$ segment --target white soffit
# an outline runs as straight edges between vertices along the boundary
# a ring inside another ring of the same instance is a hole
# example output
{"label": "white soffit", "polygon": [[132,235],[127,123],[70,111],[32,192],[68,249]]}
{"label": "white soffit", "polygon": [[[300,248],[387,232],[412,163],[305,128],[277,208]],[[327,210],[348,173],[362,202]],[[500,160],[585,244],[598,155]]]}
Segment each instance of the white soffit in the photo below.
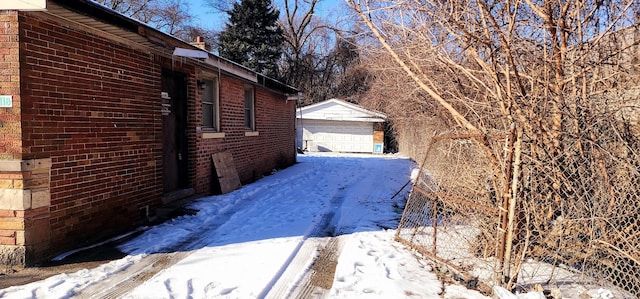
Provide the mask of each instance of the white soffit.
{"label": "white soffit", "polygon": [[0,3],[0,10],[46,10],[46,0],[2,0]]}
{"label": "white soffit", "polygon": [[218,59],[211,59],[208,53],[204,51],[198,50],[188,49],[175,47],[173,54],[174,56],[185,57],[191,58],[204,59],[204,62],[208,64],[216,67],[227,72],[248,80],[252,82],[257,82],[257,76],[253,73],[245,71],[238,67],[234,67],[234,65],[230,63],[223,62]]}

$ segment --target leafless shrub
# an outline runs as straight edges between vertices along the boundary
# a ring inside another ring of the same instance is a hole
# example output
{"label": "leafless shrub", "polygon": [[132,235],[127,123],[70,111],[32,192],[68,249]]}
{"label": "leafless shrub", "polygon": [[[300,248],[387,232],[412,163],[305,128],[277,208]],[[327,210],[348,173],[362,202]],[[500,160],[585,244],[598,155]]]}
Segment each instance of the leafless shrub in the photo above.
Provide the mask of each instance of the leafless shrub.
{"label": "leafless shrub", "polygon": [[[409,152],[421,162],[420,148],[428,148],[431,155],[440,157],[432,152],[459,150],[465,152],[445,165],[428,163],[424,166],[433,174],[438,191],[426,190],[428,199],[450,207],[448,214],[461,213],[463,219],[475,219],[476,227],[481,228],[480,244],[489,244],[502,238],[493,236],[504,234],[508,241],[494,244],[495,257],[507,260],[496,281],[509,287],[525,282],[525,277],[532,272],[527,262],[532,259],[595,278],[604,278],[636,296],[640,293],[639,216],[638,197],[640,186],[638,147],[638,120],[640,69],[640,4],[634,0],[582,1],[515,0],[511,1],[437,1],[433,0],[381,1],[347,0],[380,46],[365,49],[378,80],[362,103],[388,113],[398,132],[402,151]],[[500,223],[511,223],[504,233],[491,228],[492,218],[479,216],[472,210],[447,205],[445,194],[490,207],[486,199],[494,197],[494,208],[500,209]],[[429,144],[434,132],[455,131],[469,134],[467,141],[474,149],[456,147],[457,138],[448,143]],[[509,137],[502,144],[491,142],[489,135],[505,131]],[[544,283],[558,283],[561,270],[553,270]],[[480,169],[482,180],[458,182],[461,178],[473,177]],[[439,166],[445,174],[454,174],[449,181],[438,178]],[[468,160],[472,156],[482,157],[483,162]],[[514,156],[516,143],[519,155]]]}

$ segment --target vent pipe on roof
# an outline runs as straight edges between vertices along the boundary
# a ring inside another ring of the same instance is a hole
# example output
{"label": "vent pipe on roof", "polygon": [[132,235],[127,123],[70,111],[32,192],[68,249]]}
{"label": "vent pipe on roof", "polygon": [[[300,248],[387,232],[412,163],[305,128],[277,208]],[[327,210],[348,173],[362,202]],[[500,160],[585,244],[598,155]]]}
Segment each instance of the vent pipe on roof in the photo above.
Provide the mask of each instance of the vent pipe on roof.
{"label": "vent pipe on roof", "polygon": [[196,41],[191,43],[191,45],[195,46],[206,51],[206,44],[201,36],[197,36],[196,39]]}

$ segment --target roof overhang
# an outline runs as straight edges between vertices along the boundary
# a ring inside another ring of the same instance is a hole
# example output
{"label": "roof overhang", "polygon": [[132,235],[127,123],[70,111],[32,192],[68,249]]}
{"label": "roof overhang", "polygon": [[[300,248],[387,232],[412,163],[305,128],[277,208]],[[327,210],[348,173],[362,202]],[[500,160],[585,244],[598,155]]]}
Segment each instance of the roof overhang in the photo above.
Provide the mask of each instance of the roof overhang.
{"label": "roof overhang", "polygon": [[46,10],[47,6],[47,0],[3,0],[0,3],[0,10],[9,10],[32,11],[39,11]]}
{"label": "roof overhang", "polygon": [[180,59],[185,59],[202,68],[218,71],[255,83],[284,94],[297,94],[299,90],[273,79],[267,77],[241,65],[201,49],[189,43],[167,34],[139,21],[128,17],[97,3],[87,0],[48,0],[47,10],[39,13],[81,26],[85,31],[108,38],[140,50],[170,58],[180,57]]}
{"label": "roof overhang", "polygon": [[316,117],[302,117],[298,116],[297,118],[299,119],[310,120],[320,120],[337,121],[341,121],[362,122],[384,122],[387,120],[382,118],[366,117],[353,118],[345,117],[322,117],[324,118]]}

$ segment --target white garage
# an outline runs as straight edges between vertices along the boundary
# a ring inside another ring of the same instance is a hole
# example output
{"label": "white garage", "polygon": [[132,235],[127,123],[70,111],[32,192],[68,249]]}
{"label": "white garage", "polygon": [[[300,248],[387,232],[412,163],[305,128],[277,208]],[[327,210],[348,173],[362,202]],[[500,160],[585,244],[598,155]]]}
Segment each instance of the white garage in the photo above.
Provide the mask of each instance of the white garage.
{"label": "white garage", "polygon": [[382,153],[384,147],[383,126],[386,116],[378,112],[366,109],[360,106],[337,99],[333,99],[301,108],[297,115],[297,146],[301,149],[308,151],[362,153]]}

